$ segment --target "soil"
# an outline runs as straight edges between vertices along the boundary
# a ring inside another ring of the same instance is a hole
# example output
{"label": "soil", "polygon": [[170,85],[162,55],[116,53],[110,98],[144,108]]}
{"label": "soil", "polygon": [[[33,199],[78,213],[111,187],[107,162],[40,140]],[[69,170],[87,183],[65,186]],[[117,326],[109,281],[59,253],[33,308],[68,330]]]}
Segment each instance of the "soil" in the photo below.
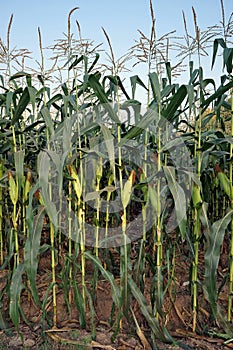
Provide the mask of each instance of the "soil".
{"label": "soil", "polygon": [[[87,309],[87,326],[85,330],[80,327],[79,316],[76,308],[73,303],[69,315],[62,290],[59,286],[61,282],[59,278],[59,266],[57,266],[58,271],[57,278],[57,328],[49,327],[47,321],[42,322],[42,312],[34,303],[26,290],[22,292],[21,303],[26,319],[20,322],[19,332],[17,334],[5,311],[5,315],[0,314],[0,324],[2,324],[1,318],[4,317],[8,325],[5,329],[0,331],[0,350],[9,349],[31,349],[46,350],[81,349],[132,350],[152,349],[149,328],[142,315],[136,301],[132,301],[132,307],[140,326],[140,332],[136,333],[134,325],[123,321],[121,330],[113,341],[113,331],[109,321],[112,307],[111,288],[107,282],[100,278],[97,289],[97,298],[95,306],[96,317],[95,321],[96,327],[96,336],[95,341],[91,341],[91,313]],[[174,340],[174,344],[166,344],[157,339],[156,344],[158,350],[167,349],[226,349],[233,348],[233,343],[224,344],[225,339],[221,339],[219,327],[211,318],[211,311],[200,287],[199,292],[199,298],[197,326],[196,333],[192,332],[192,313],[189,280],[189,265],[184,246],[183,251],[177,251],[175,275],[176,279],[164,298],[164,311],[166,315],[165,324]],[[50,253],[41,255],[39,262],[37,280],[37,287],[42,301],[51,280],[51,268]],[[219,267],[220,276],[226,273],[228,263],[227,252],[227,247],[223,247]],[[222,308],[227,308],[227,290],[223,289],[219,299]],[[0,273],[0,291],[5,286],[8,271],[3,269]],[[147,275],[146,280],[145,296],[149,301],[149,290],[151,282],[151,276]],[[204,257],[200,255],[200,275],[198,279],[202,280],[204,275]],[[86,271],[87,283],[88,285],[88,277],[93,275],[93,266],[87,262]],[[51,298],[46,308],[48,313],[52,313],[52,303]],[[115,280],[120,279],[116,271]],[[5,297],[5,310],[7,307],[7,301]],[[212,336],[208,330],[212,329]]]}

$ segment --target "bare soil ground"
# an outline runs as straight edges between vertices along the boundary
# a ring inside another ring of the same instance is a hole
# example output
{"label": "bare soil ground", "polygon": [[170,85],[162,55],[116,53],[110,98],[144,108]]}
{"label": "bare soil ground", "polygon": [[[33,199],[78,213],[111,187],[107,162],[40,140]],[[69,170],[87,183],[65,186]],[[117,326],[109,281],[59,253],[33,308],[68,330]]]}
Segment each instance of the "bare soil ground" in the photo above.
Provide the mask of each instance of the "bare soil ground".
{"label": "bare soil ground", "polygon": [[[97,299],[95,307],[96,315],[96,340],[91,342],[91,315],[87,309],[87,326],[85,330],[80,328],[78,311],[73,304],[69,315],[62,290],[59,286],[60,280],[58,270],[57,311],[57,329],[52,328],[45,322],[42,331],[42,313],[33,302],[26,290],[22,293],[21,305],[29,324],[22,320],[20,324],[19,331],[22,337],[16,332],[7,316],[5,315],[9,328],[0,331],[0,350],[11,349],[53,350],[74,349],[83,349],[140,350],[144,349],[150,350],[147,343],[143,341],[143,337],[136,334],[134,324],[130,325],[124,322],[121,330],[114,341],[112,341],[113,331],[109,323],[112,304],[111,289],[107,282],[100,279],[97,291]],[[167,344],[157,340],[157,349],[211,349],[216,350],[233,348],[233,343],[224,344],[224,340],[217,336],[212,336],[206,332],[212,329],[217,335],[220,331],[211,316],[209,307],[200,287],[199,294],[199,308],[196,333],[192,333],[192,313],[189,280],[189,271],[188,260],[183,249],[182,253],[177,254],[176,261],[175,279],[174,284],[164,300],[164,311],[166,315],[165,325],[174,339],[174,344]],[[42,301],[51,279],[50,256],[49,252],[40,258],[37,281],[39,295]],[[145,338],[151,345],[150,332],[136,301],[133,301],[132,306]],[[219,268],[222,275],[227,270],[228,259],[223,247]],[[226,310],[227,302],[227,290],[223,290],[219,299],[222,308]],[[0,274],[0,291],[6,282],[7,270],[2,270]],[[149,301],[150,276],[147,276],[145,295]],[[202,267],[204,258],[200,255],[200,282],[205,274]],[[87,263],[87,284],[88,276],[92,277],[93,267]],[[47,311],[52,314],[52,300],[47,306]],[[0,314],[0,324],[4,315]],[[7,307],[7,301],[5,297],[5,310]],[[166,277],[164,283],[166,284]]]}

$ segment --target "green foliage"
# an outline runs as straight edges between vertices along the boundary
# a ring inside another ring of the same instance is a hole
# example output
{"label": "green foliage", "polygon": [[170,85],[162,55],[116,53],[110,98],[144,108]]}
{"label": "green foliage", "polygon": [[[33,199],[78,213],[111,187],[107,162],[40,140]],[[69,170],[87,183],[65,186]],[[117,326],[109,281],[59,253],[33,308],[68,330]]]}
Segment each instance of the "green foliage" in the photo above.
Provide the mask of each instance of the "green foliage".
{"label": "green foliage", "polygon": [[32,210],[32,204],[30,203],[27,209],[27,220],[28,232],[27,230],[28,236],[25,245],[24,249],[25,269],[27,273],[28,279],[30,283],[31,292],[34,299],[37,304],[40,305],[40,301],[39,299],[38,292],[36,284],[36,279],[38,264],[38,258],[40,246],[41,235],[44,221],[45,214],[43,206],[38,208],[38,213],[34,218]]}
{"label": "green foliage", "polygon": [[211,228],[209,245],[207,250],[205,254],[205,282],[207,294],[212,310],[214,316],[227,332],[228,328],[225,327],[226,321],[225,323],[223,315],[217,303],[218,298],[218,294],[216,284],[217,270],[219,262],[220,256],[220,250],[223,243],[224,235],[227,229],[229,224],[232,219],[233,211],[229,211],[224,217],[217,221],[213,223]]}
{"label": "green foliage", "polygon": [[18,266],[15,270],[12,275],[12,278],[10,286],[10,290],[9,299],[10,299],[9,312],[10,317],[14,325],[17,329],[18,330],[20,322],[20,295],[23,288],[22,277],[23,274],[25,270],[25,267],[23,263],[18,265]]}
{"label": "green foliage", "polygon": [[[56,53],[55,61],[61,74],[60,78],[56,76],[55,66],[49,72],[45,71],[43,62],[37,75],[26,72],[24,68],[10,74],[11,62],[6,69],[6,76],[0,76],[0,151],[1,155],[0,190],[0,244],[1,270],[8,268],[9,273],[0,300],[7,292],[9,316],[18,330],[20,324],[22,291],[26,286],[29,296],[41,311],[43,328],[45,319],[52,328],[57,326],[57,294],[63,292],[69,312],[74,304],[78,312],[79,325],[84,328],[90,326],[92,339],[96,337],[96,320],[95,309],[100,277],[111,288],[112,306],[111,320],[114,325],[114,338],[124,322],[130,323],[133,316],[138,332],[140,328],[131,303],[135,300],[150,329],[152,338],[173,342],[164,322],[167,310],[163,302],[167,298],[172,298],[171,286],[177,282],[175,257],[171,257],[171,246],[175,256],[175,249],[179,245],[180,253],[188,256],[187,261],[191,268],[190,280],[191,290],[189,310],[193,317],[193,332],[198,324],[198,297],[200,254],[205,256],[205,281],[203,286],[214,316],[229,336],[231,328],[218,304],[218,283],[226,283],[229,274],[228,321],[231,320],[233,281],[233,249],[229,251],[229,268],[223,277],[217,274],[224,238],[232,249],[233,244],[232,189],[233,126],[232,122],[233,96],[232,64],[233,52],[226,39],[200,32],[195,21],[198,34],[195,39],[186,32],[187,46],[180,46],[184,59],[189,56],[190,75],[187,84],[173,83],[173,74],[182,62],[174,66],[165,58],[160,46],[169,35],[156,40],[153,9],[151,2],[152,30],[149,38],[139,31],[141,37],[133,51],[138,63],[148,63],[148,80],[144,81],[136,74],[130,77],[130,93],[121,75],[122,66],[132,57],[128,56],[116,61],[106,32],[104,32],[111,50],[110,60],[112,67],[102,63],[98,47],[89,50],[90,43],[73,39],[69,30],[66,38],[53,48]],[[205,38],[213,41],[212,69],[221,46],[224,70],[228,73],[222,76],[220,86],[211,78],[204,79],[204,72],[201,63],[201,53],[205,53]],[[43,299],[38,291],[37,279],[40,260],[48,250],[51,272],[47,276],[45,293]],[[6,328],[7,323],[0,307],[0,328]],[[191,57],[196,51],[199,64],[196,70]],[[50,81],[51,76],[61,81],[55,88]],[[93,265],[94,274],[88,273],[87,264]],[[230,131],[226,132],[225,124],[231,119]],[[46,243],[42,242],[44,233],[47,237]],[[132,257],[135,248],[137,257]],[[43,50],[40,44],[42,62]]]}

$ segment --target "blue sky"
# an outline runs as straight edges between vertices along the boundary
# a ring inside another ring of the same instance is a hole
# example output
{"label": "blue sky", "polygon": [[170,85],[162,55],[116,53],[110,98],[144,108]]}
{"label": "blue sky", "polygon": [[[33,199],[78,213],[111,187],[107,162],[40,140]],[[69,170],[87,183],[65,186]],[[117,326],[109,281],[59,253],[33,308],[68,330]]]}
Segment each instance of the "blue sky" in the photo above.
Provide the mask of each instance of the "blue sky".
{"label": "blue sky", "polygon": [[[40,27],[43,41],[43,46],[47,46],[53,44],[55,39],[64,38],[63,33],[67,31],[67,15],[72,8],[78,6],[79,10],[72,14],[72,31],[76,32],[75,20],[78,20],[81,26],[83,37],[94,40],[96,44],[106,41],[102,31],[101,26],[105,28],[111,40],[116,57],[119,57],[125,53],[138,37],[137,29],[142,30],[145,34],[149,34],[151,21],[150,22],[149,0],[116,0],[118,1],[104,0],[95,1],[93,0],[42,0],[38,1],[24,0],[2,0],[0,3],[0,36],[6,43],[6,35],[8,22],[11,14],[14,15],[11,33],[11,47],[15,46],[18,48],[26,48],[34,52],[33,57],[38,59],[38,37],[37,28]],[[196,9],[198,24],[203,30],[212,25],[219,24],[221,17],[221,13],[220,0],[153,0],[154,11],[156,18],[156,28],[158,36],[173,30],[177,30],[177,35],[184,35],[182,16],[182,10],[184,10],[186,17],[188,26],[190,33],[194,34],[194,28],[192,14],[192,6]],[[233,9],[232,4],[232,0],[224,0],[226,16],[228,19]]]}

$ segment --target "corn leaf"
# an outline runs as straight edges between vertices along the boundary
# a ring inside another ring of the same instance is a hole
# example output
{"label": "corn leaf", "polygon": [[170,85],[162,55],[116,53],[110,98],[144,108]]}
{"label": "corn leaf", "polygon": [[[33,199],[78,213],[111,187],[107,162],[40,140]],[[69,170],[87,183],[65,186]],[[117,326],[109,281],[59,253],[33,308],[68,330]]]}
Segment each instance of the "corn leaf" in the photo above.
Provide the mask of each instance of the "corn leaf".
{"label": "corn leaf", "polygon": [[[84,59],[87,60],[87,59],[88,58],[83,55],[79,56],[81,57],[77,57],[69,67],[69,71],[70,70],[77,66],[80,62],[84,60]],[[68,62],[73,59],[73,57],[71,57],[71,59],[66,63],[70,63]]]}
{"label": "corn leaf", "polygon": [[126,181],[122,190],[121,197],[122,203],[124,208],[126,208],[129,203],[132,192],[133,178],[133,171],[132,171],[127,181]]}
{"label": "corn leaf", "polygon": [[162,116],[166,118],[169,122],[173,121],[176,116],[176,113],[178,109],[181,105],[185,98],[187,94],[187,88],[185,85],[181,85],[183,86],[180,86],[176,93],[171,98],[169,103],[165,110],[162,112]]}
{"label": "corn leaf", "polygon": [[227,73],[230,74],[232,73],[233,59],[233,48],[224,48],[223,54],[224,66],[226,66],[227,70]]}
{"label": "corn leaf", "polygon": [[76,280],[74,278],[73,282],[74,294],[74,301],[78,311],[79,311],[79,320],[81,328],[85,328],[86,324],[85,310],[83,297],[78,285],[77,284]]}
{"label": "corn leaf", "polygon": [[30,74],[22,71],[18,72],[13,75],[9,78],[9,81],[13,81],[12,80],[20,78],[26,76],[30,76]]}
{"label": "corn leaf", "polygon": [[[57,194],[56,183],[54,184],[52,180],[50,178],[49,180],[50,163],[50,159],[47,153],[43,151],[44,152],[41,151],[38,157],[38,164],[39,184],[41,188],[40,193],[42,198],[42,202],[45,207],[49,217],[55,228],[57,228],[58,224],[58,213],[54,201],[56,202],[58,198]],[[55,185],[55,190],[53,194],[53,198],[50,198],[50,195],[49,188],[53,188]]]}
{"label": "corn leaf", "polygon": [[88,82],[90,86],[94,91],[99,100],[103,105],[103,106],[109,114],[109,116],[112,120],[118,124],[120,123],[120,121],[117,115],[110,104],[108,97],[103,88],[98,80],[95,75],[91,74],[88,79]]}
{"label": "corn leaf", "polygon": [[131,86],[132,90],[132,99],[136,98],[135,97],[136,87],[137,84],[142,87],[146,90],[148,91],[147,87],[145,85],[142,81],[138,76],[139,75],[135,75],[135,76],[130,77]]}
{"label": "corn leaf", "polygon": [[16,176],[18,184],[18,190],[19,192],[22,185],[24,176],[24,162],[25,152],[24,150],[20,150],[16,152],[14,152],[15,165],[16,171]]}
{"label": "corn leaf", "polygon": [[230,90],[233,86],[233,81],[230,81],[229,83],[225,85],[221,85],[217,90],[215,93],[214,93],[201,104],[201,107],[205,107],[205,109],[207,108],[209,104],[215,100],[220,97],[226,92]]}
{"label": "corn leaf", "polygon": [[115,177],[115,154],[114,139],[112,134],[110,130],[105,125],[101,124],[101,130],[103,134],[105,143],[107,149],[108,155],[108,159],[110,163],[111,169],[114,175],[114,179]]}
{"label": "corn leaf", "polygon": [[121,89],[123,93],[127,99],[128,100],[130,100],[130,98],[126,91],[122,82],[119,76],[108,75],[103,78],[103,84],[104,84],[106,79],[109,79],[110,81],[113,85],[114,86]]}
{"label": "corn leaf", "polygon": [[226,44],[224,40],[222,38],[218,38],[214,40],[213,46],[213,50],[212,63],[211,68],[212,70],[215,62],[215,61],[218,49],[219,44],[222,48],[226,48]]}
{"label": "corn leaf", "polygon": [[210,237],[210,241],[209,246],[205,254],[205,283],[208,297],[214,316],[217,317],[217,299],[216,280],[217,268],[219,263],[220,255],[220,249],[222,245],[225,233],[228,225],[232,219],[233,211],[231,210],[222,218],[214,223],[211,228]]}
{"label": "corn leaf", "polygon": [[22,115],[26,108],[30,100],[30,97],[29,92],[27,87],[26,87],[23,92],[18,103],[16,108],[14,112],[14,115],[12,121],[12,125],[14,125],[21,117],[22,119]]}
{"label": "corn leaf", "polygon": [[194,183],[192,191],[192,199],[194,208],[199,209],[201,208],[202,202],[201,194],[201,190],[200,186],[199,186],[195,183]]}
{"label": "corn leaf", "polygon": [[89,74],[94,67],[98,61],[100,57],[99,53],[95,53],[95,58],[89,69],[88,68],[88,72]]}
{"label": "corn leaf", "polygon": [[112,274],[103,267],[101,262],[98,257],[92,255],[90,252],[86,251],[84,254],[86,258],[92,262],[100,271],[104,278],[106,278],[109,282],[111,286],[112,290],[112,295],[114,303],[116,304],[119,309],[120,309],[121,305],[120,293],[119,288],[115,282],[114,277]]}
{"label": "corn leaf", "polygon": [[169,190],[170,190],[174,200],[175,206],[175,210],[177,222],[178,225],[181,233],[182,239],[184,239],[186,231],[186,224],[187,220],[186,209],[186,197],[184,191],[177,181],[176,179],[175,168],[170,166],[164,166],[163,168],[166,179],[168,184]]}
{"label": "corn leaf", "polygon": [[224,191],[227,196],[231,199],[231,183],[229,179],[226,174],[222,172],[218,172],[217,176],[219,180],[220,184]]}
{"label": "corn leaf", "polygon": [[3,307],[1,307],[0,310],[0,330],[5,330],[10,329],[10,325],[8,323],[6,319],[5,313],[3,309]]}
{"label": "corn leaf", "polygon": [[49,131],[51,136],[55,135],[54,134],[54,127],[52,119],[49,111],[47,107],[44,107],[40,112],[44,120]]}
{"label": "corn leaf", "polygon": [[25,270],[25,266],[24,263],[22,263],[18,265],[18,266],[14,271],[12,277],[10,287],[10,294],[9,311],[10,317],[15,327],[18,329],[20,320],[20,310],[19,312],[20,306],[20,297],[21,291],[23,287],[22,278],[22,276]]}
{"label": "corn leaf", "polygon": [[156,213],[157,215],[158,211],[158,197],[157,192],[155,188],[149,185],[148,187],[148,191],[150,202],[152,206]]}
{"label": "corn leaf", "polygon": [[8,91],[6,94],[6,102],[5,100],[6,106],[6,112],[7,116],[10,116],[11,108],[13,97],[16,94],[11,91]]}
{"label": "corn leaf", "polygon": [[154,99],[156,100],[159,105],[161,102],[161,96],[160,85],[158,76],[156,72],[154,72],[149,74],[149,78],[151,86]]}
{"label": "corn leaf", "polygon": [[138,303],[140,307],[140,309],[146,320],[150,326],[151,329],[155,336],[159,339],[166,342],[173,342],[173,340],[171,336],[167,330],[164,326],[159,324],[158,320],[153,316],[151,308],[147,302],[144,296],[136,284],[133,280],[131,276],[129,276],[128,279],[128,283],[130,287],[131,291],[132,294]]}
{"label": "corn leaf", "polygon": [[36,284],[36,277],[38,265],[38,255],[39,253],[41,236],[43,225],[45,214],[44,208],[42,207],[38,208],[38,213],[33,219],[33,215],[31,203],[30,203],[27,209],[27,214],[28,236],[25,245],[24,255],[25,257],[25,269],[27,273],[30,284],[31,291],[34,299],[37,305],[40,305],[40,302],[38,294],[38,290]]}
{"label": "corn leaf", "polygon": [[119,145],[122,146],[129,140],[133,139],[140,135],[156,118],[156,112],[153,110],[151,109],[146,112],[146,113],[143,117],[138,123],[138,124],[132,127],[121,140]]}
{"label": "corn leaf", "polygon": [[8,173],[9,183],[9,190],[10,198],[13,204],[16,205],[18,200],[18,188],[17,184],[14,179],[11,172]]}
{"label": "corn leaf", "polygon": [[72,165],[69,166],[69,171],[72,178],[73,178],[72,185],[73,183],[73,187],[77,197],[80,199],[82,194],[82,188],[80,180],[78,175],[76,171],[74,166]]}

